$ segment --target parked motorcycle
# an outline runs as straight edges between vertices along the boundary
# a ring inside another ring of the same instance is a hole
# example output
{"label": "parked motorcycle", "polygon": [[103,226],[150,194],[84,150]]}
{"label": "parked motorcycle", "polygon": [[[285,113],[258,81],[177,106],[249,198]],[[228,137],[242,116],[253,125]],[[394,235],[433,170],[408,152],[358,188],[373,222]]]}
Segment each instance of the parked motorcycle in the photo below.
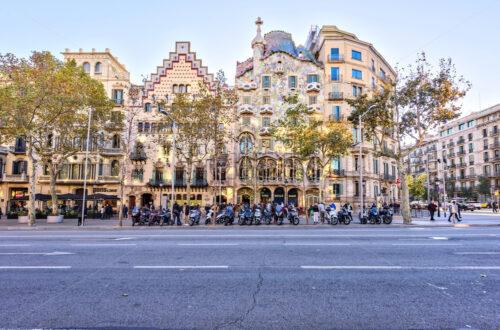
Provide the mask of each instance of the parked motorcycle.
{"label": "parked motorcycle", "polygon": [[345,207],[341,207],[343,208],[337,212],[337,216],[339,224],[340,223],[344,223],[345,225],[349,225],[351,220],[351,219],[348,212]]}
{"label": "parked motorcycle", "polygon": [[297,225],[301,222],[300,221],[297,209],[295,207],[291,206],[290,206],[287,213],[287,217],[290,223],[290,224]]}
{"label": "parked motorcycle", "polygon": [[165,224],[168,225],[172,225],[174,224],[174,220],[169,209],[165,209],[165,210],[160,211],[158,215],[160,217],[160,221],[159,225],[162,226]]}
{"label": "parked motorcycle", "polygon": [[253,213],[251,209],[249,208],[248,207],[245,211],[244,222],[244,224],[251,225],[252,225],[253,219]]}
{"label": "parked motorcycle", "polygon": [[245,212],[244,208],[240,206],[238,210],[238,223],[239,225],[243,225],[245,222]]}
{"label": "parked motorcycle", "polygon": [[327,217],[328,215],[327,220],[331,225],[335,225],[338,224],[338,218],[336,209],[334,209],[329,206],[327,206],[326,209]]}
{"label": "parked motorcycle", "polygon": [[254,212],[254,221],[255,225],[260,225],[262,219],[262,215],[261,208],[259,207],[257,207]]}
{"label": "parked motorcycle", "polygon": [[266,209],[264,209],[263,221],[268,225],[270,225],[272,221],[272,216],[271,212]]}
{"label": "parked motorcycle", "polygon": [[189,215],[189,225],[192,226],[195,224],[199,224],[201,216],[201,211],[198,209],[191,209]]}
{"label": "parked motorcycle", "polygon": [[150,223],[150,211],[147,207],[143,207],[138,212],[134,207],[134,211],[132,213],[132,225],[145,225]]}
{"label": "parked motorcycle", "polygon": [[388,207],[384,207],[384,208],[380,210],[380,216],[385,224],[389,224],[392,223],[393,215],[393,209]]}
{"label": "parked motorcycle", "polygon": [[283,209],[279,211],[276,211],[277,225],[282,225],[283,223],[283,221],[285,217],[284,209]]}
{"label": "parked motorcycle", "polygon": [[380,216],[378,210],[375,208],[371,208],[368,214],[368,219],[370,224],[380,224],[381,222]]}
{"label": "parked motorcycle", "polygon": [[367,224],[368,222],[368,215],[365,209],[363,207],[362,214],[360,211],[359,215],[360,223],[363,224]]}

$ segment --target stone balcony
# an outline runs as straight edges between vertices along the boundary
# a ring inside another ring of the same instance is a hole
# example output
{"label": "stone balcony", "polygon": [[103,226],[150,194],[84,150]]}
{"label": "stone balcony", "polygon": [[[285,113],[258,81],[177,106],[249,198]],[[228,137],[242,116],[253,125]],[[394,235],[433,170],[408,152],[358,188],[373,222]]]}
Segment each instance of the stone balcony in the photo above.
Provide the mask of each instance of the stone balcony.
{"label": "stone balcony", "polygon": [[257,88],[257,84],[254,82],[242,82],[244,83],[239,83],[237,86],[238,89],[247,91],[256,89]]}
{"label": "stone balcony", "polygon": [[254,114],[254,107],[252,105],[248,104],[245,104],[238,107],[238,112],[241,114]]}
{"label": "stone balcony", "polygon": [[270,135],[271,133],[271,127],[265,126],[261,126],[259,129],[259,134],[263,136],[266,135]]}
{"label": "stone balcony", "polygon": [[311,104],[313,105],[309,105],[308,108],[309,111],[312,111],[316,113],[321,113],[322,111],[322,105],[320,104]]}
{"label": "stone balcony", "polygon": [[321,84],[318,82],[311,82],[306,85],[306,92],[319,92],[321,89]]}
{"label": "stone balcony", "polygon": [[272,115],[273,113],[273,107],[270,105],[262,105],[260,108],[260,114],[268,114]]}

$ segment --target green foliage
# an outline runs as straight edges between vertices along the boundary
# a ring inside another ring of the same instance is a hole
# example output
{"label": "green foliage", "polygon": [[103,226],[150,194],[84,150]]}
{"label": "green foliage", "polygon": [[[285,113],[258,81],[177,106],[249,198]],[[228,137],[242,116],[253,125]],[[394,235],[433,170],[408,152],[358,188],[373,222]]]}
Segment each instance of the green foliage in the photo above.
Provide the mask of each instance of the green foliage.
{"label": "green foliage", "polygon": [[469,187],[470,188],[465,187],[461,187],[460,192],[460,196],[465,198],[468,199],[472,198],[475,195],[473,191],[473,188]]}
{"label": "green foliage", "polygon": [[479,182],[477,189],[478,193],[482,195],[490,195],[491,193],[491,183],[489,179],[483,176],[481,176],[478,178]]}
{"label": "green foliage", "polygon": [[427,178],[426,174],[421,174],[414,180],[412,176],[408,175],[407,179],[409,190],[410,195],[411,195],[416,199],[423,197],[426,193],[425,183],[427,179]]}

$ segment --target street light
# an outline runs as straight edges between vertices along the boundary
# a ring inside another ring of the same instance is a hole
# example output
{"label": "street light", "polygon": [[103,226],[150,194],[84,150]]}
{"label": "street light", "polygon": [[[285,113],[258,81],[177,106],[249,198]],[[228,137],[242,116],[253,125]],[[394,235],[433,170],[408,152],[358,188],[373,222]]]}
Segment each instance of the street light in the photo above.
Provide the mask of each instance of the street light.
{"label": "street light", "polygon": [[[161,109],[159,112],[165,115],[171,120],[173,124],[172,128],[173,134],[173,142],[172,155],[171,188],[171,215],[173,218],[174,214],[174,207],[175,185],[175,161],[176,139],[176,135],[175,130],[176,122],[170,115],[166,110]],[[166,97],[168,103],[168,93]]]}
{"label": "street light", "polygon": [[363,171],[362,150],[362,135],[361,131],[362,119],[365,115],[369,113],[372,109],[376,108],[376,105],[372,105],[358,118],[359,122],[359,126],[358,124],[359,130],[358,134],[359,138],[358,140],[359,146],[359,156],[360,178],[360,190],[359,188],[360,194],[360,212],[362,212],[364,206],[363,189]]}
{"label": "street light", "polygon": [[86,147],[85,157],[84,174],[84,184],[83,193],[82,208],[83,206],[82,212],[81,225],[84,226],[85,213],[86,209],[86,195],[87,177],[88,159],[89,147],[90,133],[90,129],[92,113],[92,109],[93,108],[89,107],[88,124],[87,136]]}

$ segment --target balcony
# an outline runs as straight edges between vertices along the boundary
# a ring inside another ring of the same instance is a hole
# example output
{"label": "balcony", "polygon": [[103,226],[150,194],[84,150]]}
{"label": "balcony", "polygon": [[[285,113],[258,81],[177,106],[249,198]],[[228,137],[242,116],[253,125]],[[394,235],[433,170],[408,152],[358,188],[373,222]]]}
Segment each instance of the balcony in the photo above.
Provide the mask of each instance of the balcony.
{"label": "balcony", "polygon": [[344,121],[344,115],[339,115],[341,116],[335,115],[329,115],[328,118],[329,121],[337,122],[340,121]]}
{"label": "balcony", "polygon": [[430,148],[427,148],[425,151],[425,153],[428,153],[436,151],[436,147],[434,146]]}
{"label": "balcony", "polygon": [[247,91],[252,90],[257,88],[257,84],[254,82],[244,82],[237,85],[238,90],[239,89]]}
{"label": "balcony", "polygon": [[449,176],[451,177],[446,177],[445,180],[448,181],[455,181],[457,178],[454,176]]}
{"label": "balcony", "polygon": [[130,159],[133,161],[145,161],[147,160],[147,156],[145,152],[134,152],[130,154]]}
{"label": "balcony", "polygon": [[[498,155],[493,157],[492,157],[490,161],[493,162],[499,162],[500,160],[500,155]],[[486,159],[485,161],[487,161]]]}
{"label": "balcony", "polygon": [[102,148],[100,151],[101,155],[108,156],[118,156],[122,155],[122,151],[121,148]]}
{"label": "balcony", "polygon": [[285,69],[283,65],[278,65],[274,68],[276,69],[274,70],[276,74],[283,74],[285,70]]}
{"label": "balcony", "polygon": [[459,151],[458,151],[457,155],[465,155],[466,153],[466,151],[465,150],[461,150]]}
{"label": "balcony", "polygon": [[322,105],[320,104],[311,104],[313,105],[309,105],[308,108],[309,111],[312,111],[316,113],[321,113],[322,111]]}
{"label": "balcony", "polygon": [[468,174],[470,175],[466,175],[465,178],[466,179],[476,179],[477,177],[477,175],[475,174]]}
{"label": "balcony", "polygon": [[448,158],[451,158],[456,156],[457,155],[453,152],[452,152],[448,154]]}
{"label": "balcony", "polygon": [[495,136],[499,134],[500,134],[500,130],[496,129],[498,130],[494,130],[494,129],[489,132],[489,136]]}
{"label": "balcony", "polygon": [[447,166],[447,169],[453,169],[457,167],[457,165],[455,164],[451,164]]}
{"label": "balcony", "polygon": [[447,144],[448,149],[449,148],[455,146],[455,143],[453,142],[449,142],[451,143]]}
{"label": "balcony", "polygon": [[329,92],[328,95],[328,100],[331,101],[340,101],[344,99],[344,97],[343,92]]}
{"label": "balcony", "polygon": [[462,167],[466,167],[467,165],[467,163],[460,163],[456,165],[458,166],[456,167],[460,167],[458,168]]}
{"label": "balcony", "polygon": [[241,114],[254,114],[254,108],[253,106],[248,104],[245,104],[238,107],[238,112]]}
{"label": "balcony", "polygon": [[463,144],[467,141],[463,138],[459,138],[457,142],[457,145]]}
{"label": "balcony", "polygon": [[260,114],[268,114],[272,115],[273,113],[273,107],[270,105],[262,105],[260,108]]}
{"label": "balcony", "polygon": [[489,145],[490,149],[495,149],[500,148],[500,141],[496,141],[493,143]]}
{"label": "balcony", "polygon": [[385,173],[381,174],[383,173],[379,174],[379,179],[381,180],[390,181],[394,181],[396,180],[395,175],[391,175],[387,173]]}
{"label": "balcony", "polygon": [[341,82],[343,79],[343,75],[341,74],[333,76],[332,75],[328,75],[328,80],[331,82]]}
{"label": "balcony", "polygon": [[264,136],[265,135],[270,135],[271,133],[271,127],[267,126],[263,126],[259,128],[259,134]]}
{"label": "balcony", "polygon": [[124,100],[122,99],[110,99],[110,101],[112,101],[115,105],[116,106],[123,106],[124,102]]}
{"label": "balcony", "polygon": [[335,55],[330,55],[332,54],[328,55],[328,62],[334,63],[337,62],[343,62],[344,60],[344,56],[343,54]]}
{"label": "balcony", "polygon": [[319,92],[321,89],[321,84],[318,82],[311,82],[306,85],[306,92]]}
{"label": "balcony", "polygon": [[20,174],[4,174],[3,177],[3,181],[6,182],[16,182],[27,183],[29,179],[26,173],[22,173]]}
{"label": "balcony", "polygon": [[10,148],[11,152],[15,154],[25,154],[27,150],[26,145],[19,145]]}
{"label": "balcony", "polygon": [[496,172],[494,171],[492,172],[484,173],[485,178],[486,177],[493,178],[500,177],[500,172]]}
{"label": "balcony", "polygon": [[255,134],[256,130],[254,126],[250,124],[244,124],[240,126],[240,131],[241,133],[245,132],[249,132],[253,134]]}
{"label": "balcony", "polygon": [[342,169],[334,169],[330,171],[330,174],[334,176],[345,176],[345,171]]}

